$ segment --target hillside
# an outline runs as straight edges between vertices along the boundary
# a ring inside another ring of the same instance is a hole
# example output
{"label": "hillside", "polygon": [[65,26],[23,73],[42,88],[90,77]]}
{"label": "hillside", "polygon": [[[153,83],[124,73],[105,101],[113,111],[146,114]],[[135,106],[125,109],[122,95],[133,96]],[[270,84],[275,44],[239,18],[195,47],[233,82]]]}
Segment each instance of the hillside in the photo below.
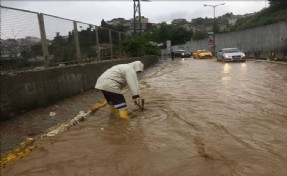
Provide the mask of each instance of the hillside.
{"label": "hillside", "polygon": [[237,31],[255,27],[260,26],[262,26],[287,20],[287,10],[284,6],[280,6],[276,5],[278,6],[272,6],[268,8],[264,9],[252,16],[239,19],[236,23],[232,28],[231,31]]}

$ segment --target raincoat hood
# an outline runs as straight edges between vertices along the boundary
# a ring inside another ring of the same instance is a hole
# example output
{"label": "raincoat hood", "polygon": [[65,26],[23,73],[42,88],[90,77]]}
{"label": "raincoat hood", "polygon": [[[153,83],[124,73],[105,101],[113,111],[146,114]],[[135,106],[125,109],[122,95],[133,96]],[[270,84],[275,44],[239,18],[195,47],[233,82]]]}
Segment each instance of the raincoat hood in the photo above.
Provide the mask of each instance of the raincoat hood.
{"label": "raincoat hood", "polygon": [[144,69],[144,64],[140,61],[136,61],[128,64],[131,65],[134,69],[136,72],[141,71],[145,70]]}
{"label": "raincoat hood", "polygon": [[143,63],[140,61],[136,61],[126,64],[119,64],[112,67],[107,70],[97,79],[97,84],[96,82],[95,88],[106,91],[118,94],[122,94],[122,90],[127,84],[133,97],[138,96],[139,96],[139,86],[136,72],[141,71],[143,71],[144,67]]}

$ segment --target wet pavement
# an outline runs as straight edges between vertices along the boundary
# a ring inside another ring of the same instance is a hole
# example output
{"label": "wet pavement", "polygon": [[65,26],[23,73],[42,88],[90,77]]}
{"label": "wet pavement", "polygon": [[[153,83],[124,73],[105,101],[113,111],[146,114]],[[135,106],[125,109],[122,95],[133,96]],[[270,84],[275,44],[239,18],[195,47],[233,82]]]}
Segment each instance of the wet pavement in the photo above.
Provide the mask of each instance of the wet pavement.
{"label": "wet pavement", "polygon": [[[129,101],[130,121],[120,120],[110,114],[107,106],[102,108],[97,111],[85,121],[63,133],[56,136],[43,138],[37,142],[37,148],[28,156],[10,165],[3,170],[3,175],[8,176],[84,175],[121,176],[133,175],[142,176],[174,175],[185,176],[227,176],[231,175],[248,176],[287,176],[287,89],[287,65],[263,62],[248,61],[244,63],[224,63],[218,62],[213,59],[199,60],[189,59],[164,60],[145,72],[140,82],[141,94],[145,101],[145,111],[141,111]],[[130,92],[126,92],[127,101],[131,99]]]}
{"label": "wet pavement", "polygon": [[95,103],[104,99],[100,91],[92,90],[63,100],[48,106],[24,113],[10,120],[5,121],[1,121],[0,125],[0,129],[1,137],[0,135],[1,143],[1,147],[0,154],[3,155],[17,147],[20,143],[25,141],[28,138],[37,138],[49,132],[58,126],[66,122],[72,118],[76,116],[82,111],[87,111],[88,108]]}

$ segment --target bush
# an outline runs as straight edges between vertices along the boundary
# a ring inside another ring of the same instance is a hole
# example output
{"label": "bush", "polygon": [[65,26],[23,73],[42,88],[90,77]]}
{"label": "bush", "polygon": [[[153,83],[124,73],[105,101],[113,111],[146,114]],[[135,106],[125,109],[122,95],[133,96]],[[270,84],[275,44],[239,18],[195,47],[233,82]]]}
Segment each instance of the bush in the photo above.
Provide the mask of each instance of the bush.
{"label": "bush", "polygon": [[160,51],[159,47],[156,46],[151,44],[148,40],[148,37],[145,35],[147,34],[141,34],[136,36],[130,37],[126,39],[121,43],[123,51],[127,54],[128,57],[138,57],[146,55],[157,55]]}

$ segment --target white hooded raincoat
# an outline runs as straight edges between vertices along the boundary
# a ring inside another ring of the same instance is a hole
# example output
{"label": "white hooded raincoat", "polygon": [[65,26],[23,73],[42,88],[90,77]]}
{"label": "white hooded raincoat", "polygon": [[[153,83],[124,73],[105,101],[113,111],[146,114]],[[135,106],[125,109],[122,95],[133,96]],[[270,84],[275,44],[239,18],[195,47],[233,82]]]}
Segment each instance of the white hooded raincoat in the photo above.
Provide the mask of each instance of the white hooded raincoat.
{"label": "white hooded raincoat", "polygon": [[127,64],[121,64],[114,66],[106,71],[99,77],[95,86],[95,88],[102,90],[119,94],[122,94],[122,88],[124,88],[127,84],[128,86],[130,91],[132,95],[132,96],[139,95],[139,88],[137,76],[136,72],[141,71],[143,71],[144,66],[141,61],[137,61]]}

